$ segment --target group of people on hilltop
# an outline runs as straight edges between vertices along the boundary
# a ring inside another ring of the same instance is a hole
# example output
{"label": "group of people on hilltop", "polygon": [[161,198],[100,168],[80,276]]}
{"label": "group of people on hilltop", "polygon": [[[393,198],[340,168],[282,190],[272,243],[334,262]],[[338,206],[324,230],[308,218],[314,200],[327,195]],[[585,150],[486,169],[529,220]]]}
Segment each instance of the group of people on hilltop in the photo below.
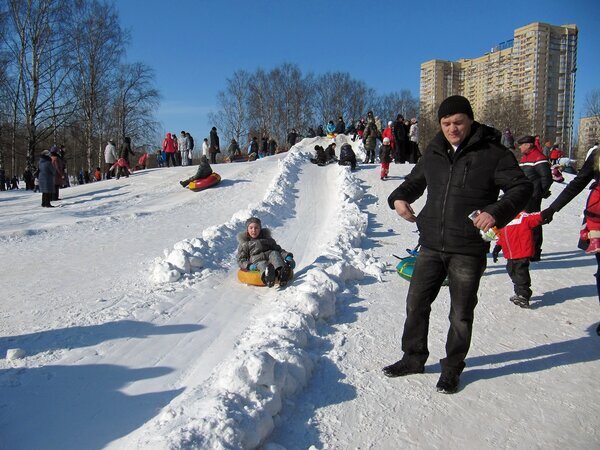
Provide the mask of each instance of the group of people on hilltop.
{"label": "group of people on hilltop", "polygon": [[[11,177],[6,175],[4,169],[0,168],[0,191],[19,189],[19,178],[15,175]],[[24,175],[24,180],[27,184],[25,173]],[[28,169],[26,169],[26,174],[28,171]],[[32,173],[29,170],[30,175]],[[26,188],[29,189],[29,187]]]}
{"label": "group of people on hilltop", "polygon": [[183,130],[179,134],[167,132],[163,141],[161,150],[158,150],[156,154],[159,167],[164,167],[165,163],[167,167],[171,167],[171,162],[173,166],[186,166],[193,165],[194,140],[190,133]]}

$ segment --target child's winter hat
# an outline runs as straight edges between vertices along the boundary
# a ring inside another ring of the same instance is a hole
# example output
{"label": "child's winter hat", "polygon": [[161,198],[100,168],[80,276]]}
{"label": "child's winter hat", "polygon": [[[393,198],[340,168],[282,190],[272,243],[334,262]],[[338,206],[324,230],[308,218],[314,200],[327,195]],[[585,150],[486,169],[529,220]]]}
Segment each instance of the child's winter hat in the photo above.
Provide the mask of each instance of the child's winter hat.
{"label": "child's winter hat", "polygon": [[258,225],[258,226],[262,228],[262,225],[260,219],[256,217],[252,217],[246,220],[246,227],[247,229],[249,225],[253,223]]}
{"label": "child's winter hat", "polygon": [[386,136],[383,140],[383,144],[385,145],[389,145],[390,143],[390,139],[387,137]]}

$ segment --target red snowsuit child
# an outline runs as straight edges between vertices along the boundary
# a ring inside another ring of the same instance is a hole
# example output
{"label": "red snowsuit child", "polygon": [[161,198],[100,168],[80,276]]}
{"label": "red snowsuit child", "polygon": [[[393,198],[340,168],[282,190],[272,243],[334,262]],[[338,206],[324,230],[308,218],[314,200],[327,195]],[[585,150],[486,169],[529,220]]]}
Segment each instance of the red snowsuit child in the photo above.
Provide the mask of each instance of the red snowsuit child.
{"label": "red snowsuit child", "polygon": [[532,292],[530,288],[531,284],[531,280],[529,272],[530,258],[534,256],[535,252],[535,245],[533,233],[533,229],[542,224],[542,218],[540,212],[529,213],[521,212],[509,223],[503,228],[498,231],[498,242],[492,253],[495,263],[501,249],[507,261],[506,269],[514,285],[514,289],[515,295],[510,298],[512,302],[524,308],[528,307]]}

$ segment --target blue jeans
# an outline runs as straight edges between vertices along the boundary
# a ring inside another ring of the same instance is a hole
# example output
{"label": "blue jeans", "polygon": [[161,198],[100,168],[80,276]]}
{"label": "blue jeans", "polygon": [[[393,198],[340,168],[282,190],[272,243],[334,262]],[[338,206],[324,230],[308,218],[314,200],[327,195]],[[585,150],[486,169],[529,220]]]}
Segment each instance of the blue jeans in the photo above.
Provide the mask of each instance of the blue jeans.
{"label": "blue jeans", "polygon": [[423,367],[429,355],[427,342],[431,305],[436,298],[444,280],[448,275],[451,304],[449,316],[450,324],[446,344],[446,358],[441,360],[442,372],[460,374],[465,366],[464,361],[470,346],[472,327],[480,279],[486,267],[487,259],[485,253],[475,256],[441,252],[421,247],[415,264],[406,302],[406,317],[402,339],[403,358],[410,366]]}

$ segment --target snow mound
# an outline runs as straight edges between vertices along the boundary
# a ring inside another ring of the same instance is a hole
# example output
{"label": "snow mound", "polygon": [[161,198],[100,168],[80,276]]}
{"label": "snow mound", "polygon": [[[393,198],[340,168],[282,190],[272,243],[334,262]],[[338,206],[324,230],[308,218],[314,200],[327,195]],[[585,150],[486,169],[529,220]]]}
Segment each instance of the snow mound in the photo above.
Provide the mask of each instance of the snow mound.
{"label": "snow mound", "polygon": [[[331,168],[338,186],[337,234],[327,245],[324,253],[297,282],[277,294],[269,306],[271,312],[243,332],[231,357],[216,368],[207,384],[187,391],[172,402],[150,426],[156,428],[146,435],[155,437],[139,445],[155,448],[255,448],[262,444],[274,429],[278,416],[286,402],[304,388],[311,376],[315,361],[320,355],[314,343],[319,334],[318,322],[334,318],[339,294],[346,289],[345,283],[362,279],[367,274],[380,278],[384,268],[360,247],[367,228],[368,218],[355,203],[362,198],[363,192],[357,180],[347,167],[336,166]],[[235,237],[249,216],[258,215],[275,222],[294,213],[288,201],[301,167],[309,159],[311,140],[308,145],[294,147],[280,165],[280,169],[261,203],[236,213],[228,223],[202,231],[202,238],[181,242],[162,260],[155,263],[151,276],[155,282],[175,282],[174,271],[186,277],[199,267],[192,264],[193,256],[203,261],[222,261],[235,252],[237,244]]]}

